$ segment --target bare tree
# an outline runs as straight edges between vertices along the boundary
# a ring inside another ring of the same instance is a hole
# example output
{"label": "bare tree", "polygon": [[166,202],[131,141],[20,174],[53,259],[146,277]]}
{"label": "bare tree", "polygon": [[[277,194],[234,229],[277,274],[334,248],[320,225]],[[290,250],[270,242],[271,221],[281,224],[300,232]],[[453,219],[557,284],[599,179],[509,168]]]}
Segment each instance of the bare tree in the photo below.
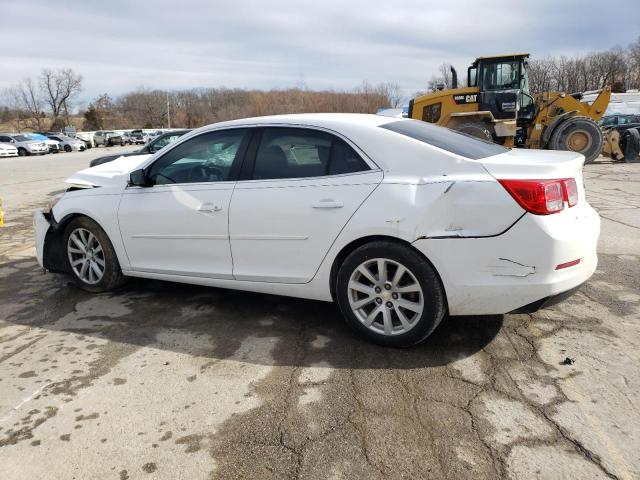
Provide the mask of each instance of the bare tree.
{"label": "bare tree", "polygon": [[43,104],[37,87],[31,78],[26,78],[20,83],[7,91],[6,95],[11,106],[16,112],[14,119],[14,123],[17,130],[21,130],[26,128],[38,131],[43,131],[45,116],[43,112]]}
{"label": "bare tree", "polygon": [[71,69],[62,69],[55,71],[47,69],[43,69],[40,76],[40,86],[44,99],[51,112],[51,128],[53,129],[61,127],[59,119],[61,113],[64,111],[68,121],[68,112],[71,102],[82,91],[82,76],[76,73]]}

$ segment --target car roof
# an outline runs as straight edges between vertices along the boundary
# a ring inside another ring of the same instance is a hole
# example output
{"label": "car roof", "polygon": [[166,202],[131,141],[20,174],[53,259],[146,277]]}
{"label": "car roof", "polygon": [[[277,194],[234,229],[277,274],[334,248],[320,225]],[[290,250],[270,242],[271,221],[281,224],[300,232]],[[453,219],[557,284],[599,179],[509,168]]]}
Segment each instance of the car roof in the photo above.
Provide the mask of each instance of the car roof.
{"label": "car roof", "polygon": [[302,125],[326,127],[333,125],[337,126],[343,124],[377,127],[400,119],[370,114],[346,113],[309,113],[307,114],[294,114],[276,115],[246,118],[228,121],[209,125],[209,127],[214,127],[241,125],[280,124]]}

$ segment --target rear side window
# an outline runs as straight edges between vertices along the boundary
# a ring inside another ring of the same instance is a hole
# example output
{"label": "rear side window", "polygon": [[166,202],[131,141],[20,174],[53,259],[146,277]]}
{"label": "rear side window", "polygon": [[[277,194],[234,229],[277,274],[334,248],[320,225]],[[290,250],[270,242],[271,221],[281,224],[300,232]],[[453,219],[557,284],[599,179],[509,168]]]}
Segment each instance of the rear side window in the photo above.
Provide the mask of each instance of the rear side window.
{"label": "rear side window", "polygon": [[510,151],[506,148],[447,128],[441,127],[417,120],[402,120],[381,125],[382,128],[398,133],[433,146],[440,148],[449,152],[475,160],[500,154]]}
{"label": "rear side window", "polygon": [[316,177],[357,172],[370,169],[367,165],[353,149],[342,140],[328,133],[304,128],[289,128],[269,127],[264,130],[256,156],[253,176],[255,180]]}

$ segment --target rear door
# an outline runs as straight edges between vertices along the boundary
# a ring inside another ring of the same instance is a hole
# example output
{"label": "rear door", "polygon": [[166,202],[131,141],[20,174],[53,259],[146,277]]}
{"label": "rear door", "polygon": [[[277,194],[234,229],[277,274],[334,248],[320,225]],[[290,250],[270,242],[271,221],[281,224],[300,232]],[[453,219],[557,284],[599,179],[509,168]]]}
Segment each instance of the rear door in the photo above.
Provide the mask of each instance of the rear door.
{"label": "rear door", "polygon": [[290,283],[304,283],[311,280],[336,237],[352,215],[381,181],[384,174],[374,165],[369,163],[345,140],[328,132],[306,128],[268,127],[257,131],[243,167],[243,178],[237,183],[231,204],[229,223],[234,278],[241,280]]}

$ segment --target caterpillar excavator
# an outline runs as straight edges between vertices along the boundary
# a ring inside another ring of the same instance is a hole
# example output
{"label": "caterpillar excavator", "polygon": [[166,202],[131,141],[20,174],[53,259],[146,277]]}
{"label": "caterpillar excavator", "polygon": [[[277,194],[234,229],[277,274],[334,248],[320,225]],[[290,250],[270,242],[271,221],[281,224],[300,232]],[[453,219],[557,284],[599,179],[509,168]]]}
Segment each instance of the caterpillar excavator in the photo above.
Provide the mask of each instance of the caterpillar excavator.
{"label": "caterpillar excavator", "polygon": [[527,71],[529,54],[525,53],[510,54],[477,58],[467,70],[467,87],[458,88],[457,73],[452,66],[452,89],[443,89],[412,99],[409,105],[409,117],[447,127],[471,135],[511,147],[578,151],[586,157],[586,163],[591,162],[600,155],[603,148],[603,133],[597,122],[605,112],[611,96],[611,87],[604,88],[592,103],[581,102],[581,94],[569,94],[561,92],[545,92],[535,95],[530,94]]}

